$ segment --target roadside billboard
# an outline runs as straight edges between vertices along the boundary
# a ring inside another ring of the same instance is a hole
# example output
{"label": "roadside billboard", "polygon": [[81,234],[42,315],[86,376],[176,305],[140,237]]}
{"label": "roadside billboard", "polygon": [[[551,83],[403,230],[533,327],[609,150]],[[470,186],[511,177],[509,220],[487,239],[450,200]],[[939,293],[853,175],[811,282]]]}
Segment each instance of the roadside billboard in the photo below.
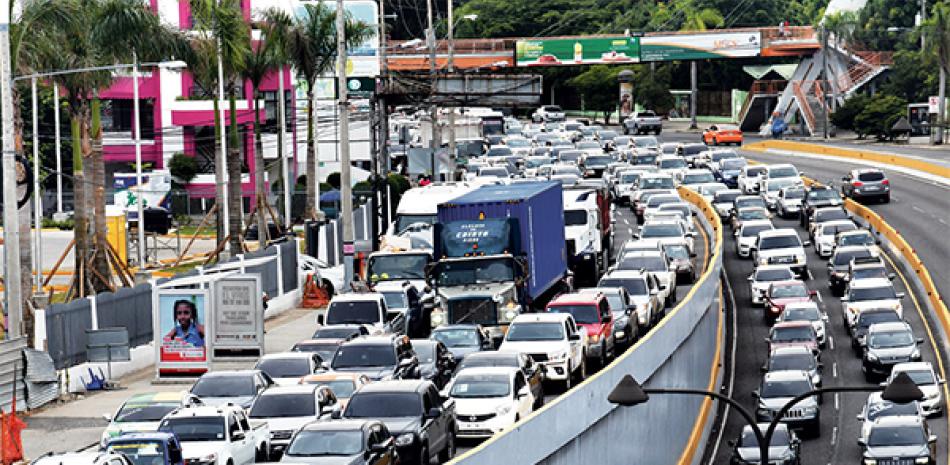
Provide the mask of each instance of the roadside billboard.
{"label": "roadside billboard", "polygon": [[640,37],[617,36],[611,37],[557,39],[517,40],[516,45],[515,58],[516,66],[546,66],[592,64],[637,63],[640,59]]}
{"label": "roadside billboard", "polygon": [[209,302],[207,290],[193,289],[159,289],[154,294],[153,330],[155,335],[156,367],[159,378],[169,375],[186,375],[197,376],[209,370],[209,352],[207,342],[211,340],[207,324],[209,315],[208,306]]}
{"label": "roadside billboard", "polygon": [[214,328],[213,334],[215,359],[224,351],[241,351],[241,356],[251,351],[261,356],[264,352],[263,309],[260,275],[237,275],[222,278],[214,282],[213,296],[214,300],[213,320]]}
{"label": "roadside billboard", "polygon": [[[354,77],[377,77],[380,73],[380,65],[378,51],[380,44],[379,38],[377,33],[379,26],[379,7],[376,0],[344,0],[344,8],[352,19],[363,23],[373,32],[364,42],[355,47],[347,48],[346,75]],[[325,1],[321,2],[332,11],[336,11],[336,1]],[[336,66],[334,59],[333,74],[335,75]]]}
{"label": "roadside billboard", "polygon": [[759,55],[761,50],[761,33],[757,31],[722,33],[653,35],[640,38],[640,58],[642,62],[728,58],[754,57]]}

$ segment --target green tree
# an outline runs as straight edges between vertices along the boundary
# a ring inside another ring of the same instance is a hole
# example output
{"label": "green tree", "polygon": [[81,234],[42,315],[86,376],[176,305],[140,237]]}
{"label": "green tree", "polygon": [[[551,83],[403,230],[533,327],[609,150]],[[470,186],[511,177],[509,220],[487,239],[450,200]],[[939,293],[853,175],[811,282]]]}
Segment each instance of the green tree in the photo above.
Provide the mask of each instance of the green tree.
{"label": "green tree", "polygon": [[869,99],[863,109],[854,118],[854,130],[861,136],[868,135],[873,136],[880,140],[892,138],[891,128],[906,112],[906,101],[898,97],[879,93]]}
{"label": "green tree", "polygon": [[185,184],[189,183],[197,175],[199,167],[197,162],[194,157],[180,152],[174,154],[169,161],[169,170],[171,175]]}
{"label": "green tree", "polygon": [[569,80],[568,85],[574,88],[583,96],[586,108],[591,110],[603,112],[605,124],[609,124],[610,115],[616,108],[618,104],[616,75],[621,69],[603,65],[593,65],[581,74]]}
{"label": "green tree", "polygon": [[[308,89],[307,96],[307,156],[306,165],[307,195],[305,216],[310,219],[315,219],[319,209],[317,175],[318,160],[315,118],[316,106],[316,79],[333,69],[336,57],[336,39],[335,12],[322,3],[313,4],[307,2],[293,18],[281,10],[271,9],[264,12],[265,20],[283,38],[282,43],[286,47],[283,51],[303,79]],[[345,27],[346,46],[354,46],[363,42],[374,33],[373,29],[361,22],[348,18]]]}
{"label": "green tree", "polygon": [[836,127],[847,130],[855,130],[855,118],[864,110],[871,98],[864,94],[857,94],[850,98],[831,115],[831,121]]}
{"label": "green tree", "polygon": [[924,36],[928,52],[936,55],[940,67],[938,89],[939,106],[937,120],[939,129],[936,136],[935,143],[943,144],[943,135],[946,130],[946,96],[947,76],[950,72],[950,5],[944,2],[935,5],[929,18],[922,26],[922,32]]}

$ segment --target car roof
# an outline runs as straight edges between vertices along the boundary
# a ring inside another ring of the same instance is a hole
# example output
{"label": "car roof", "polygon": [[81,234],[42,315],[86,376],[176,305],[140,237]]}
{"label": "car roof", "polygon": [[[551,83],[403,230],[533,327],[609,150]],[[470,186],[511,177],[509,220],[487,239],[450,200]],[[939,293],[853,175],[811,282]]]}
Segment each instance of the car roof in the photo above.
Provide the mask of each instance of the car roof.
{"label": "car roof", "polygon": [[[749,226],[759,226],[766,225],[774,227],[774,225],[771,220],[767,219],[758,219],[754,220],[748,220],[742,222],[741,229]],[[752,208],[757,208],[756,206]]]}
{"label": "car roof", "polygon": [[777,347],[771,350],[770,356],[781,355],[786,355],[807,354],[814,357],[814,354],[811,349],[804,345],[793,345],[789,346],[785,346]]}
{"label": "car roof", "polygon": [[932,373],[934,370],[932,363],[924,361],[918,362],[904,362],[895,364],[892,370],[901,371],[913,371],[930,370]]}
{"label": "car roof", "polygon": [[360,388],[359,393],[390,392],[423,392],[427,387],[431,385],[431,382],[424,380],[388,380],[386,381],[379,381],[368,384]]}
{"label": "car roof", "polygon": [[603,296],[598,293],[589,293],[574,292],[572,293],[568,293],[562,294],[554,298],[548,305],[581,304],[596,304]]}
{"label": "car roof", "polygon": [[308,381],[314,381],[318,382],[340,380],[357,380],[366,375],[354,372],[325,372],[323,373],[310,374],[302,378]]}
{"label": "car roof", "polygon": [[517,359],[521,354],[520,352],[492,351],[479,351],[477,352],[473,352],[465,355],[463,360],[471,358],[492,358],[496,359],[501,358],[513,358]]}
{"label": "car roof", "polygon": [[244,370],[223,370],[213,371],[207,372],[201,375],[201,378],[214,378],[218,377],[239,376],[252,376],[260,372],[260,370],[252,369],[246,369]]}
{"label": "car roof", "polygon": [[810,380],[809,376],[805,371],[799,370],[779,370],[777,371],[772,371],[764,373],[763,381],[768,382],[773,382],[806,380]]}
{"label": "car roof", "polygon": [[919,416],[905,415],[898,416],[892,416],[878,417],[871,425],[872,429],[879,427],[892,427],[903,426],[922,427],[925,420]]}
{"label": "car roof", "polygon": [[648,276],[648,272],[644,272],[639,270],[622,270],[616,269],[608,272],[607,274],[603,275],[601,279],[608,278],[633,279],[644,279]]}
{"label": "car roof", "polygon": [[912,331],[910,325],[903,321],[898,321],[894,322],[889,322],[877,323],[870,325],[868,330],[869,334],[872,333],[883,332],[906,331]]}
{"label": "car roof", "polygon": [[299,384],[295,385],[273,386],[261,392],[260,396],[270,396],[288,394],[312,394],[317,390],[319,386],[312,384]]}
{"label": "car roof", "polygon": [[384,299],[384,297],[381,293],[371,292],[366,292],[364,293],[349,293],[339,294],[333,297],[330,303],[337,301],[376,301]]}
{"label": "car roof", "polygon": [[327,421],[314,421],[303,426],[301,430],[310,431],[328,431],[351,430],[364,430],[370,425],[374,423],[381,423],[377,420],[365,419],[337,419],[339,420]]}
{"label": "car roof", "polygon": [[812,323],[805,321],[785,321],[776,323],[772,327],[773,330],[776,329],[793,328],[800,327],[807,327],[812,328]]}
{"label": "car roof", "polygon": [[771,230],[763,231],[759,233],[759,237],[765,237],[788,236],[793,235],[798,236],[798,233],[794,229],[790,228],[778,228]]}
{"label": "car roof", "polygon": [[796,279],[791,280],[775,281],[770,284],[773,286],[778,287],[785,286],[800,285],[804,285],[804,281]]}
{"label": "car roof", "polygon": [[433,332],[439,331],[452,330],[465,329],[474,330],[482,328],[479,324],[464,323],[444,325],[432,329]]}
{"label": "car roof", "polygon": [[185,396],[185,391],[163,391],[159,392],[153,392],[136,394],[128,398],[125,402],[128,403],[170,403],[181,402]]}
{"label": "car roof", "polygon": [[785,309],[786,311],[791,309],[804,308],[811,308],[818,309],[818,303],[812,300],[797,302],[793,302],[786,304]]}
{"label": "car roof", "polygon": [[527,313],[516,316],[512,323],[529,323],[552,322],[562,322],[572,318],[571,314],[563,313]]}
{"label": "car roof", "polygon": [[495,366],[487,367],[479,366],[477,367],[470,367],[464,368],[456,373],[455,373],[454,377],[458,378],[460,376],[464,374],[475,375],[493,375],[495,374],[512,376],[516,373],[520,371],[520,368],[512,366]]}
{"label": "car roof", "polygon": [[284,359],[311,359],[314,354],[307,352],[279,352],[281,353],[266,354],[260,357],[259,361],[269,360]]}
{"label": "car roof", "polygon": [[865,279],[861,279],[850,283],[849,286],[853,289],[885,287],[893,287],[892,283],[889,279],[885,278],[869,278]]}
{"label": "car roof", "polygon": [[774,264],[766,264],[764,265],[760,265],[754,268],[754,272],[767,271],[771,270],[784,269],[790,272],[792,271],[790,265]]}

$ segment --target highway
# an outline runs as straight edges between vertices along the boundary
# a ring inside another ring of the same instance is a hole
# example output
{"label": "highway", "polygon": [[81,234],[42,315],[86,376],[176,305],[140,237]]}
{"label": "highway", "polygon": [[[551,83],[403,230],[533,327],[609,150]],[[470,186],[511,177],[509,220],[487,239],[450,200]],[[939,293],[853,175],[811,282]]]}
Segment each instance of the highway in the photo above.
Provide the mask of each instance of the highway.
{"label": "highway", "polygon": [[[766,361],[769,352],[763,338],[768,337],[768,327],[762,320],[762,307],[752,307],[747,277],[753,270],[752,261],[738,258],[734,252],[734,239],[728,233],[724,250],[724,268],[734,293],[737,312],[736,367],[733,397],[752,411],[757,403],[750,393],[759,387],[762,376],[760,368]],[[803,438],[802,464],[824,464],[857,463],[861,457],[861,450],[856,440],[860,432],[860,424],[855,417],[860,411],[866,399],[865,393],[827,395],[821,408],[821,436],[817,438]],[[820,358],[824,366],[823,377],[825,386],[845,386],[866,385],[862,371],[860,359],[854,354],[841,320],[841,305],[839,299],[831,294],[827,284],[828,278],[824,260],[810,246],[806,250],[812,279],[807,282],[808,287],[819,292],[820,306],[829,316],[828,328],[829,341]],[[924,337],[925,341],[921,348],[923,360],[932,362],[937,366],[932,343],[927,334],[920,312],[927,309],[918,307],[917,303],[924,304],[919,295],[915,301],[909,293],[903,302],[905,319],[910,323],[917,337]],[[740,416],[734,413],[729,416],[715,463],[728,463],[731,450],[725,442],[736,438],[744,424]],[[947,463],[947,418],[929,419],[930,426],[938,437],[938,463]],[[772,218],[776,227],[796,227],[803,238],[807,238],[807,233],[799,227],[797,221]],[[898,292],[907,292],[899,274],[894,283]]]}

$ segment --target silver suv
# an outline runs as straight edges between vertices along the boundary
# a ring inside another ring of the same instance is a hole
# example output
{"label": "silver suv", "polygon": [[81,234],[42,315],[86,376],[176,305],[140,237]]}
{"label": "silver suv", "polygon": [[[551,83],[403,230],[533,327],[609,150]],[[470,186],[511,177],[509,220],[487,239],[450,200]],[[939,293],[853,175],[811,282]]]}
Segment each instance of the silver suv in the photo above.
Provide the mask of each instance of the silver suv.
{"label": "silver suv", "polygon": [[[804,371],[789,371],[774,371],[765,373],[759,390],[752,393],[758,400],[756,411],[756,419],[760,422],[770,422],[782,407],[793,398],[815,389],[810,374]],[[820,396],[811,396],[800,401],[787,411],[781,420],[791,428],[804,430],[816,437],[820,435]]]}
{"label": "silver suv", "polygon": [[864,168],[850,171],[848,175],[843,177],[841,188],[842,196],[846,196],[857,200],[873,198],[888,204],[890,197],[890,189],[889,180],[882,170],[874,168]]}

